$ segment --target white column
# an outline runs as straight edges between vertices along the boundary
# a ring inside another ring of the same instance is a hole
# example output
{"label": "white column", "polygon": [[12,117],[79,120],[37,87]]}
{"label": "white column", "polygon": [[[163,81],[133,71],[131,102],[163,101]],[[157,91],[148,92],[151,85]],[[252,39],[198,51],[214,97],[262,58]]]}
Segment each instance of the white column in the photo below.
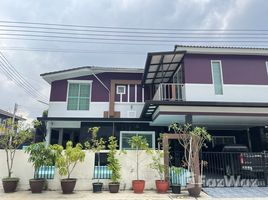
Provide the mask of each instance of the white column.
{"label": "white column", "polygon": [[58,142],[59,145],[62,145],[63,139],[63,129],[62,127],[59,131],[59,135]]}
{"label": "white column", "polygon": [[49,120],[46,125],[46,138],[45,139],[46,145],[47,147],[50,143],[51,139],[51,123]]}

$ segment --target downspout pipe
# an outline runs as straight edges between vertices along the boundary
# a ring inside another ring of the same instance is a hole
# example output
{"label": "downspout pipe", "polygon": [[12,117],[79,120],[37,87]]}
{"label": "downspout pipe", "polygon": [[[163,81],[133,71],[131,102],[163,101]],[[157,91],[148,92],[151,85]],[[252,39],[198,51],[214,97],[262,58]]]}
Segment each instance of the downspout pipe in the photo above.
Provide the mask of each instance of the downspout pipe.
{"label": "downspout pipe", "polygon": [[[109,89],[101,80],[94,72],[95,71],[91,70],[92,74],[102,85],[108,92],[108,93],[109,103],[110,101],[110,90]],[[109,108],[108,111],[108,119],[110,115],[109,114]]]}

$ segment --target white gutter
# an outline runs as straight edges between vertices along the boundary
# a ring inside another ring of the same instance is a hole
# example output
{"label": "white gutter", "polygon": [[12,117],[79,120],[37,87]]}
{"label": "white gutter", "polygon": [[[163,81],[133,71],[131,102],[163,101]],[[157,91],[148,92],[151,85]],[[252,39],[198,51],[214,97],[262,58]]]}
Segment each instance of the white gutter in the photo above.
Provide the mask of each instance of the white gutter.
{"label": "white gutter", "polygon": [[[92,74],[102,85],[108,92],[109,104],[110,102],[110,91],[108,87],[104,84],[94,72],[95,71],[91,70]],[[108,119],[110,117],[109,112],[109,108],[108,111]]]}

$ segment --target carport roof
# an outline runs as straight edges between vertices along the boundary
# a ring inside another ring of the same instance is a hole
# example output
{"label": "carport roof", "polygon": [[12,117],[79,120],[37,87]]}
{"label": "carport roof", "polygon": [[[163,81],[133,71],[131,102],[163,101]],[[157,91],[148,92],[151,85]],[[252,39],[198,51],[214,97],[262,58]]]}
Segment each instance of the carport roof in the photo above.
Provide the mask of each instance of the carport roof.
{"label": "carport roof", "polygon": [[143,76],[142,80],[142,84],[156,84],[168,82],[173,76],[175,72],[176,72],[182,61],[185,51],[168,51],[166,52],[160,52],[148,53]]}

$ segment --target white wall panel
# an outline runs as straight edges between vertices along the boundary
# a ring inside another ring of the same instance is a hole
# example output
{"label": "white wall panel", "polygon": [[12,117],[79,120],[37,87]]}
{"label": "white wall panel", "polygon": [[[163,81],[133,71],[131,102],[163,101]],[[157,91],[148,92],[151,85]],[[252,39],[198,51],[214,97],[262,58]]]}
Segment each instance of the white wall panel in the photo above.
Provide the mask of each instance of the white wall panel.
{"label": "white wall panel", "polygon": [[185,84],[185,96],[186,101],[211,101],[232,102],[255,102],[268,103],[268,85],[223,85],[223,95],[215,95],[214,90],[214,88],[213,84]]}

